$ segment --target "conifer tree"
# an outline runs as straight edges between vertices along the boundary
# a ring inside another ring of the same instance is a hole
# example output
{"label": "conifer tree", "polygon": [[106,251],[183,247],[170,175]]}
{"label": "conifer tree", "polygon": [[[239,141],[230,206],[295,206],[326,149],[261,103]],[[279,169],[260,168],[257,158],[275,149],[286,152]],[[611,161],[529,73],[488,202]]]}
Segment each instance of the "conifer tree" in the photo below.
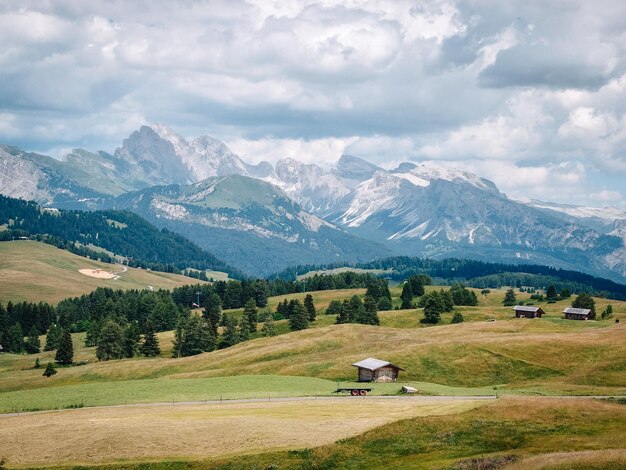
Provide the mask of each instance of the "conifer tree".
{"label": "conifer tree", "polygon": [[103,324],[98,338],[96,350],[96,357],[101,361],[105,361],[115,359],[122,359],[125,355],[125,339],[124,330],[117,322],[110,318],[103,322]]}
{"label": "conifer tree", "polygon": [[289,320],[289,324],[291,331],[297,331],[307,329],[309,322],[308,318],[308,314],[305,307],[300,302],[296,300],[293,307],[293,311],[290,316]]}
{"label": "conifer tree", "polygon": [[441,314],[445,311],[445,306],[440,295],[437,291],[432,291],[425,302],[424,309],[424,319],[422,320],[424,323],[428,323],[435,324],[439,322]]}
{"label": "conifer tree", "polygon": [[420,275],[416,275],[408,278],[407,282],[410,286],[413,296],[421,296],[425,294],[424,284],[425,278]]}
{"label": "conifer tree", "polygon": [[611,318],[613,315],[613,306],[610,304],[608,304],[603,312],[602,311],[601,318],[604,319]]}
{"label": "conifer tree", "polygon": [[363,302],[365,315],[363,316],[362,321],[358,321],[360,323],[372,325],[379,325],[380,323],[377,313],[377,304],[375,299],[366,295]]}
{"label": "conifer tree", "polygon": [[511,288],[506,291],[504,299],[504,306],[511,306],[515,305],[516,301],[515,291]]}
{"label": "conifer tree", "polygon": [[252,331],[253,326],[250,321],[248,317],[244,315],[239,323],[239,342],[244,342],[250,340],[250,335]]}
{"label": "conifer tree", "polygon": [[133,321],[128,324],[124,330],[124,356],[127,358],[132,358],[138,354],[141,340],[141,335],[137,321]]}
{"label": "conifer tree", "polygon": [[217,337],[218,330],[218,326],[220,323],[222,311],[221,303],[221,299],[217,293],[211,291],[206,298],[204,306],[203,316],[212,330],[214,336]]}
{"label": "conifer tree", "polygon": [[304,301],[304,305],[308,315],[308,319],[310,323],[316,320],[317,312],[316,314],[316,309],[314,304],[314,300],[311,294],[307,294],[305,297]]}
{"label": "conifer tree", "polygon": [[69,329],[65,329],[63,333],[59,342],[58,348],[55,357],[55,361],[60,364],[65,365],[72,365],[74,352],[72,338]]}
{"label": "conifer tree", "polygon": [[248,332],[251,333],[256,332],[258,319],[257,312],[256,303],[254,299],[250,298],[245,304],[243,314],[243,318],[246,320]]}
{"label": "conifer tree", "polygon": [[9,328],[6,341],[6,351],[14,353],[21,353],[24,349],[24,338],[23,331],[21,327],[20,323],[17,322]]}
{"label": "conifer tree", "polygon": [[238,323],[236,319],[230,315],[224,313],[224,330],[221,338],[219,344],[220,349],[232,346],[239,342],[239,335],[237,329]]}
{"label": "conifer tree", "polygon": [[29,335],[25,344],[26,351],[31,354],[35,354],[40,352],[41,344],[39,338],[39,334],[37,328],[33,325],[29,331]]}
{"label": "conifer tree", "polygon": [[348,299],[344,299],[342,303],[341,308],[337,316],[336,323],[339,324],[352,323],[354,316],[351,303]]}
{"label": "conifer tree", "polygon": [[58,349],[61,338],[63,334],[63,328],[53,323],[50,327],[46,336],[46,340],[44,348],[44,351],[50,351]]}
{"label": "conifer tree", "polygon": [[48,363],[42,375],[46,377],[49,377],[58,373],[53,363],[49,362]]}
{"label": "conifer tree", "polygon": [[325,312],[326,315],[339,315],[341,312],[342,306],[342,302],[338,300],[332,300],[327,308]]}
{"label": "conifer tree", "polygon": [[93,347],[97,345],[97,341],[100,331],[100,322],[95,320],[91,320],[87,329],[85,337],[85,347]]}
{"label": "conifer tree", "polygon": [[255,281],[254,287],[253,289],[254,299],[256,303],[256,306],[262,308],[267,306],[268,302],[268,298],[270,294],[269,290],[269,286],[267,281],[259,279],[259,280]]}
{"label": "conifer tree", "polygon": [[412,301],[413,297],[413,293],[411,284],[407,281],[403,286],[402,292],[400,297],[402,302],[400,309],[410,309],[414,308]]}
{"label": "conifer tree", "polygon": [[143,356],[150,357],[156,357],[160,355],[160,349],[158,340],[154,326],[152,322],[148,320],[145,326],[144,341],[141,346],[140,351]]}
{"label": "conifer tree", "polygon": [[0,305],[0,344],[6,344],[6,339],[8,336],[9,329],[11,325],[11,319],[7,311],[1,303]]}
{"label": "conifer tree", "polygon": [[546,291],[546,299],[550,300],[554,300],[557,299],[558,296],[556,288],[554,285],[549,285]]}

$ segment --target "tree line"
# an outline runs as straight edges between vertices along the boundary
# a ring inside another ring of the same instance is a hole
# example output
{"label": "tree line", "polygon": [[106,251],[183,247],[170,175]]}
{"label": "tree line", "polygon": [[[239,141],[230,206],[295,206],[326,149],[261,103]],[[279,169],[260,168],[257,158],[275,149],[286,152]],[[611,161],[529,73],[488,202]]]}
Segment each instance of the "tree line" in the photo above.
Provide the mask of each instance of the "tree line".
{"label": "tree line", "polygon": [[348,263],[342,262],[325,265],[304,265],[291,267],[271,277],[288,280],[292,280],[299,276],[313,271],[346,267],[385,271],[384,276],[397,281],[401,281],[415,275],[424,274],[431,277],[444,280],[450,284],[461,281],[470,287],[485,288],[496,288],[507,285],[516,285],[518,279],[524,285],[539,288],[555,283],[558,288],[568,288],[572,291],[585,292],[597,296],[626,300],[626,285],[577,271],[530,264],[515,265],[500,263],[493,263],[466,259],[452,258],[440,260],[403,256],[398,256],[362,263]]}

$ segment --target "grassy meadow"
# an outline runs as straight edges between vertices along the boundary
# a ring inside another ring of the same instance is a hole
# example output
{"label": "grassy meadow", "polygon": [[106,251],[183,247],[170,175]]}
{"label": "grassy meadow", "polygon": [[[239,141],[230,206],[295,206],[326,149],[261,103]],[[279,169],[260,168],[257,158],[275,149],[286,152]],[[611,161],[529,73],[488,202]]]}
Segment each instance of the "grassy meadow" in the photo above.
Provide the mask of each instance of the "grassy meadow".
{"label": "grassy meadow", "polygon": [[[458,308],[466,322],[451,325],[452,313],[445,313],[440,324],[432,326],[421,323],[422,309],[379,311],[380,326],[351,324],[335,325],[335,317],[323,314],[330,302],[364,294],[364,289],[310,292],[318,310],[318,319],[306,330],[290,333],[287,320],[275,321],[279,336],[263,338],[259,332],[251,340],[229,348],[184,358],[171,358],[173,331],[158,333],[162,356],[97,362],[94,347],[84,347],[85,333],[73,333],[76,366],[58,368],[58,374],[46,379],[33,365],[38,358],[42,366],[54,360],[54,351],[30,355],[0,354],[0,413],[20,412],[20,416],[0,415],[0,459],[8,458],[8,467],[111,464],[108,468],[159,469],[200,468],[263,468],[274,463],[280,468],[479,468],[468,459],[496,459],[482,463],[514,468],[619,468],[626,460],[624,444],[617,439],[626,422],[626,405],[584,398],[550,398],[557,395],[626,395],[626,303],[596,298],[597,321],[565,321],[560,314],[574,299],[537,303],[547,314],[541,319],[515,319],[512,308],[501,305],[506,289],[493,289],[486,296],[477,291],[479,306]],[[171,287],[198,280],[131,268],[118,281],[94,279],[77,272],[83,268],[112,270],[111,265],[91,261],[37,242],[1,242],[0,248],[0,302],[23,300],[55,302],[70,295],[81,295],[101,285],[119,288]],[[404,368],[397,383],[371,385],[373,397],[332,399],[336,386],[351,386],[357,371],[351,364],[369,356],[388,360]],[[397,396],[403,384],[415,386],[421,395],[449,396],[433,404]],[[266,310],[273,311],[283,299],[304,299],[304,292],[271,298]],[[465,400],[459,396],[498,395],[498,401]],[[67,443],[54,441],[54,432],[61,427],[67,430]],[[22,452],[23,442],[37,442],[41,452]],[[609,303],[613,306],[613,319],[600,320],[600,314]],[[401,287],[392,287],[393,305],[399,307]],[[279,397],[304,397],[301,402],[280,402]],[[234,403],[227,400],[262,399],[262,403]],[[528,303],[530,294],[516,292],[518,301]],[[135,405],[116,408],[96,408],[110,405]],[[226,311],[241,317],[242,309]]]}
{"label": "grassy meadow", "polygon": [[93,291],[98,287],[108,287],[116,289],[145,289],[151,287],[155,289],[168,289],[187,284],[195,284],[200,281],[180,275],[130,268],[117,279],[99,279],[80,274],[79,269],[101,269],[105,271],[118,272],[123,270],[123,266],[104,263],[82,257],[41,242],[20,240],[0,243],[0,302],[5,303],[9,301],[18,302],[24,301],[37,302],[42,301],[54,304],[68,297],[79,296]]}

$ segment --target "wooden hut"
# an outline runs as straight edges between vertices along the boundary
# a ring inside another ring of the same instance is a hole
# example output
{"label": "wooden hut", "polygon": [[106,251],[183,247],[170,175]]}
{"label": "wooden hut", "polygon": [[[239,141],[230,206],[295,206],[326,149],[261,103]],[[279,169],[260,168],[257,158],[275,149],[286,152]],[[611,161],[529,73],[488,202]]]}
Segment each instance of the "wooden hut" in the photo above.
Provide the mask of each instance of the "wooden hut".
{"label": "wooden hut", "polygon": [[398,375],[400,370],[404,371],[405,370],[389,362],[373,358],[368,358],[359,362],[352,364],[353,366],[358,368],[358,381],[361,382],[384,381],[397,381]]}
{"label": "wooden hut", "polygon": [[563,310],[564,317],[567,319],[576,320],[588,320],[590,315],[591,311],[590,309],[586,309],[569,307]]}
{"label": "wooden hut", "polygon": [[542,318],[540,317],[546,313],[539,307],[531,306],[522,306],[516,305],[513,309],[517,318]]}

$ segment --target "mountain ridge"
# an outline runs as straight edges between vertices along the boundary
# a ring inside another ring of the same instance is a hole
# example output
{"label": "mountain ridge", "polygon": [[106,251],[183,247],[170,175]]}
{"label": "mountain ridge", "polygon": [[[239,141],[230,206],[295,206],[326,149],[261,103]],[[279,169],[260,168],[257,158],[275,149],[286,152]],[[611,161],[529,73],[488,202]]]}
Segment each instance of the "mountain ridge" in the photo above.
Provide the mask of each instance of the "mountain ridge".
{"label": "mountain ridge", "polygon": [[[229,149],[227,145],[215,138],[202,136],[188,141],[160,123],[154,127],[143,126],[131,134],[113,154],[75,150],[65,161],[57,163],[24,155],[22,164],[29,170],[41,172],[40,181],[28,186],[31,190],[20,194],[54,205],[72,205],[86,208],[109,207],[115,199],[135,191],[145,191],[154,186],[176,185],[186,187],[209,179],[236,175],[273,185],[300,207],[290,216],[302,219],[301,212],[309,214],[308,220],[318,226],[323,220],[328,230],[344,234],[345,242],[362,243],[366,240],[386,249],[389,253],[440,257],[452,254],[501,261],[526,260],[571,269],[581,265],[594,274],[626,278],[626,221],[616,212],[510,199],[491,181],[469,172],[433,164],[406,162],[389,171],[355,156],[342,155],[334,167],[326,168],[289,158],[280,159],[273,165],[267,162],[250,165]],[[243,212],[252,219],[245,221],[240,218],[232,225],[251,236],[255,229],[259,243],[265,238],[290,238],[276,225],[270,230],[271,224],[254,219],[253,212]],[[234,229],[213,224],[212,228],[222,230],[221,238],[226,243],[230,233],[232,243],[237,243]],[[160,198],[162,216],[182,204]],[[192,211],[198,219],[191,223],[205,227],[209,208],[205,206],[203,214]],[[0,179],[0,192],[17,191],[16,186]],[[213,208],[212,217],[218,221],[227,205]],[[20,169],[13,163],[13,176],[19,180]],[[268,211],[267,218],[279,217],[276,212]],[[6,160],[0,152],[0,166]]]}

